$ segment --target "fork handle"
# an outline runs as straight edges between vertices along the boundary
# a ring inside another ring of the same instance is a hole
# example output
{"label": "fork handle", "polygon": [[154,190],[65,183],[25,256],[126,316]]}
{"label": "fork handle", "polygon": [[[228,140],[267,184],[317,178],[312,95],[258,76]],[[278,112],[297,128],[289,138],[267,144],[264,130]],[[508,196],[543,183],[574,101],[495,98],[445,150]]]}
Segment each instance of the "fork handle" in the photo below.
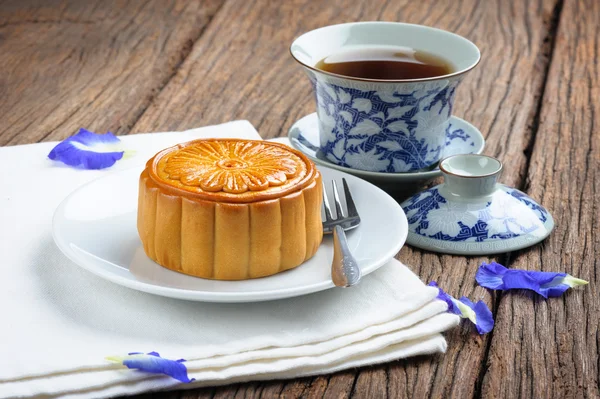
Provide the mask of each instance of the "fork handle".
{"label": "fork handle", "polygon": [[333,230],[334,252],[332,267],[332,280],[335,285],[339,287],[349,287],[358,283],[361,277],[361,271],[356,260],[351,253],[348,244],[345,232],[341,226],[336,225]]}

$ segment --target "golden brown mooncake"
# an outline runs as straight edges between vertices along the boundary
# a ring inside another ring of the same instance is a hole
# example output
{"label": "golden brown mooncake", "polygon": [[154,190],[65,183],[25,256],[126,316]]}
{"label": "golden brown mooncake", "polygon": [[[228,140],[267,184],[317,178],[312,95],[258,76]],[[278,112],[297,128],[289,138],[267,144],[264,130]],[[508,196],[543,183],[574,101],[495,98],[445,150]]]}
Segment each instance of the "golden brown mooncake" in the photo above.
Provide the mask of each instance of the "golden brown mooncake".
{"label": "golden brown mooncake", "polygon": [[193,141],[165,149],[148,161],[140,177],[137,227],[146,255],[157,263],[171,270],[203,278],[223,280],[240,280],[267,276],[296,267],[314,255],[322,240],[321,206],[322,202],[322,190],[321,175],[312,162],[299,152],[281,144],[270,142],[233,139],[208,139]]}

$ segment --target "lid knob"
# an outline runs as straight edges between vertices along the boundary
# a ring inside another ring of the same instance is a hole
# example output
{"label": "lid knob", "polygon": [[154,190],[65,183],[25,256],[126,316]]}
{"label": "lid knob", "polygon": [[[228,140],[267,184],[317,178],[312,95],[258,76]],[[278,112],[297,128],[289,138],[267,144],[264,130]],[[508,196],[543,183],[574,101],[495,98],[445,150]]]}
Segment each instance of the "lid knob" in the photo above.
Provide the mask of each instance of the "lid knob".
{"label": "lid knob", "polygon": [[469,197],[490,195],[495,191],[497,183],[502,171],[503,166],[501,162],[495,158],[486,155],[468,154],[461,154],[448,157],[444,159],[440,162],[440,169],[444,176],[444,188],[450,195]]}

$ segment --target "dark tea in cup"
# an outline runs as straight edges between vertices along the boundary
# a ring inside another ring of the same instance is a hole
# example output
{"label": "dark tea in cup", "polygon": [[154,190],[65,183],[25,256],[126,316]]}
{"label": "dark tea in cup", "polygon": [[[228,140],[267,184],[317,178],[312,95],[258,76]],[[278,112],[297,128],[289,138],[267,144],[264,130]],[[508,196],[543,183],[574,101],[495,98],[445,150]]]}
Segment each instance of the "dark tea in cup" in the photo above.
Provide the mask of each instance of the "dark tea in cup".
{"label": "dark tea in cup", "polygon": [[407,47],[389,47],[370,47],[349,49],[332,54],[317,62],[315,67],[323,71],[345,76],[366,79],[389,80],[405,80],[429,78],[447,75],[454,72],[450,62],[436,55],[423,51]]}

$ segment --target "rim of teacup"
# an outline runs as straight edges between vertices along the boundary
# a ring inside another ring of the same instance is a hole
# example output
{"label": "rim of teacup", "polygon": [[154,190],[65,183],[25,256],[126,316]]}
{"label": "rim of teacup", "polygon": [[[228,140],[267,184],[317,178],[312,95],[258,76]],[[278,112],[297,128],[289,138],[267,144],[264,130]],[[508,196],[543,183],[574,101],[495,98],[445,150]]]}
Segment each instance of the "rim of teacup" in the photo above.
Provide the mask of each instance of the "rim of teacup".
{"label": "rim of teacup", "polygon": [[[361,22],[354,22],[329,25],[306,32],[296,38],[289,47],[289,51],[293,59],[301,65],[315,72],[333,77],[355,81],[383,83],[411,83],[433,81],[442,80],[459,76],[468,72],[477,66],[481,59],[481,53],[479,49],[474,43],[462,36],[445,30],[424,25],[398,22],[376,21],[365,21]],[[300,60],[294,53],[293,48],[296,43],[306,35],[316,32],[336,27],[354,25],[368,25],[366,24],[381,25],[401,25],[422,28],[438,32],[446,35],[450,35],[455,38],[465,42],[476,50],[477,56],[475,61],[467,67],[459,70],[450,74],[442,75],[433,77],[413,79],[382,79],[362,78],[343,75],[321,70]]]}
{"label": "rim of teacup", "polygon": [[[468,179],[477,179],[489,177],[496,175],[502,172],[503,168],[503,163],[496,158],[487,155],[481,154],[456,154],[447,157],[440,160],[438,166],[441,172],[448,175]],[[465,157],[476,157],[490,160],[496,162],[497,164],[496,168],[492,172],[484,174],[471,175],[467,175],[458,173],[448,170],[446,164],[450,161],[455,158],[463,158]]]}

